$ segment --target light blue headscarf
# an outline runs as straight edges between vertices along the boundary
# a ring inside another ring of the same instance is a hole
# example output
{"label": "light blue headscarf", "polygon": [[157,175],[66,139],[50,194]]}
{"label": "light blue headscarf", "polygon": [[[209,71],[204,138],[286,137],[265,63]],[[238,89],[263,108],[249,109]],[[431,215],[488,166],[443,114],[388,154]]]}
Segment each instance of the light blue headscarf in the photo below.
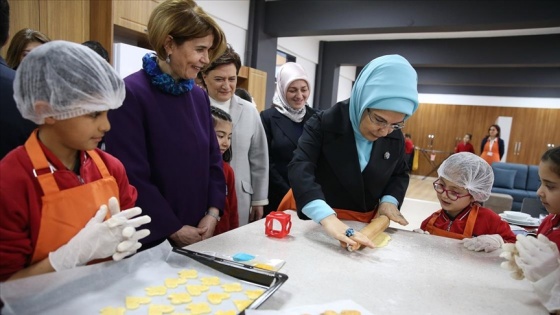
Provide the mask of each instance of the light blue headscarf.
{"label": "light blue headscarf", "polygon": [[360,73],[352,89],[349,107],[349,113],[355,137],[361,170],[363,171],[368,164],[373,146],[373,142],[369,141],[363,137],[359,129],[360,121],[364,111],[368,108],[393,111],[405,114],[405,120],[409,118],[416,110],[418,106],[417,77],[417,73],[407,60],[399,55],[385,55],[377,58],[368,63]]}

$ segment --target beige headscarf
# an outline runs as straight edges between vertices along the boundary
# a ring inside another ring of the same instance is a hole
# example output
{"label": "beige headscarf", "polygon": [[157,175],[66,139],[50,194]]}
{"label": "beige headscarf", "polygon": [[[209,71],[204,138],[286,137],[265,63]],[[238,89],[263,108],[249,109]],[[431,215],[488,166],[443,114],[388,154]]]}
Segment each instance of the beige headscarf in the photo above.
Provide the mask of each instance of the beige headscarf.
{"label": "beige headscarf", "polygon": [[311,89],[310,82],[304,69],[300,64],[289,62],[281,66],[276,77],[276,90],[273,99],[273,104],[274,108],[294,122],[301,122],[306,114],[306,107],[299,109],[293,109],[289,104],[285,97],[288,89],[291,83],[297,80],[302,80],[306,81],[309,89]]}

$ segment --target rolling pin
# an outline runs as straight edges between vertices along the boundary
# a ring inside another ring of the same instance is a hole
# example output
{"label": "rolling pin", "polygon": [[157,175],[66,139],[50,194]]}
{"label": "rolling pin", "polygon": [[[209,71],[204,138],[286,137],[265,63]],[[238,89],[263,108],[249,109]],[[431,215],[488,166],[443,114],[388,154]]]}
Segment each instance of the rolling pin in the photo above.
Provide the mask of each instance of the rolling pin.
{"label": "rolling pin", "polygon": [[[372,241],[390,225],[390,221],[386,215],[380,215],[379,217],[375,218],[366,226],[359,232],[364,234],[368,239]],[[341,242],[342,247],[346,247],[350,251],[354,251],[360,249],[362,245],[358,243],[354,246],[347,246],[346,243]]]}

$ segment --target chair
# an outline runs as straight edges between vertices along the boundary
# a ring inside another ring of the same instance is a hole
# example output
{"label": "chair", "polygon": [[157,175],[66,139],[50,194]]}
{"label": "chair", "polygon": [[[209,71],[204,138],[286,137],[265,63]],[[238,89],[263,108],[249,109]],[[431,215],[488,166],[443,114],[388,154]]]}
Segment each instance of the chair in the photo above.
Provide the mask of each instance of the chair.
{"label": "chair", "polygon": [[547,215],[548,213],[547,211],[540,200],[541,199],[529,198],[524,198],[522,202],[521,211],[520,209],[521,212],[530,214],[532,217],[539,218],[540,215],[543,214]]}
{"label": "chair", "polygon": [[513,199],[513,197],[509,195],[505,194],[497,193],[491,193],[489,199],[483,203],[483,206],[492,210],[496,213],[499,214],[512,209]]}

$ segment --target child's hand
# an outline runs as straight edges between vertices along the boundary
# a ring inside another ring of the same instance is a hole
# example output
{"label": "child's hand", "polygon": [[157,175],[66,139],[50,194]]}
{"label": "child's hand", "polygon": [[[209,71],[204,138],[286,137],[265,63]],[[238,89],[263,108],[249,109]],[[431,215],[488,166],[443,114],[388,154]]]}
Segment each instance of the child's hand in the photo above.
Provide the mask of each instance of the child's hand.
{"label": "child's hand", "polygon": [[525,276],[529,281],[534,282],[550,274],[560,267],[560,256],[559,251],[555,243],[551,242],[545,235],[539,234],[537,238],[531,237],[527,237],[523,235],[518,235],[516,245],[515,245],[520,255],[514,257],[516,264],[522,269]]}
{"label": "child's hand", "polygon": [[465,238],[460,241],[467,249],[474,251],[484,251],[488,253],[500,248],[504,243],[502,237],[498,234],[494,234],[490,235],[481,235],[477,237],[469,238]]}
{"label": "child's hand", "polygon": [[429,235],[431,234],[427,231],[425,231],[419,228],[415,229],[414,228],[413,232],[423,234]]}

